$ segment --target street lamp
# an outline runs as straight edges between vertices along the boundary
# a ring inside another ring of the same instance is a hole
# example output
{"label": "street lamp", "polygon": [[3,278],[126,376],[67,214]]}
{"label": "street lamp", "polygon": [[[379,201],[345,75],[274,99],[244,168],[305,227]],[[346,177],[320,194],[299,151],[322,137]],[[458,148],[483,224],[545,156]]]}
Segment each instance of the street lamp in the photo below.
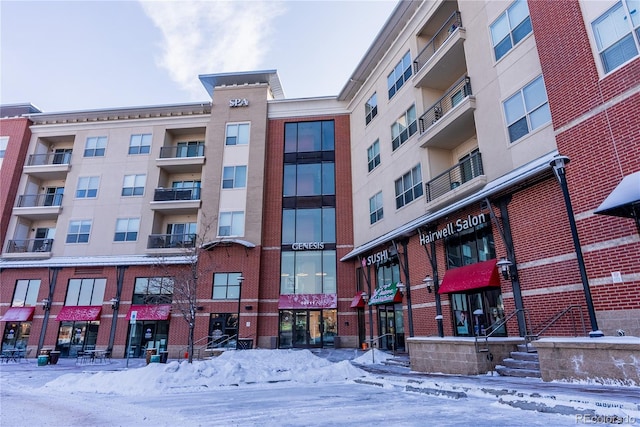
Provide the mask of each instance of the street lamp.
{"label": "street lamp", "polygon": [[571,230],[575,250],[576,254],[582,283],[592,330],[589,334],[590,337],[600,337],[605,336],[598,327],[587,275],[576,225],[573,210],[566,180],[565,167],[569,162],[570,159],[566,156],[559,155],[554,157],[550,164],[553,167],[554,173],[560,184],[562,190]]}
{"label": "street lamp", "polygon": [[240,330],[240,319],[241,301],[242,285],[245,278],[241,275],[237,277],[237,278],[239,285],[238,305],[237,314],[237,324],[236,345],[236,350],[240,349],[239,348]]}
{"label": "street lamp", "polygon": [[508,280],[510,275],[509,270],[513,263],[509,260],[503,257],[496,264],[496,265],[500,270],[502,275],[505,280]]}
{"label": "street lamp", "polygon": [[433,277],[432,279],[431,276],[427,275],[423,280],[423,282],[426,286],[428,293],[432,293],[432,287],[434,283]]}

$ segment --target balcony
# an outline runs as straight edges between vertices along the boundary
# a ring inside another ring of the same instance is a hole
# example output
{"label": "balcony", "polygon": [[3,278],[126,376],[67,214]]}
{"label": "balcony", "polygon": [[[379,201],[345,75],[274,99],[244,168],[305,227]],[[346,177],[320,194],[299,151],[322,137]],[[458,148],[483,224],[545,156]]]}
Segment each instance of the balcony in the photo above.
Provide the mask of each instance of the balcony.
{"label": "balcony", "polygon": [[195,248],[196,234],[153,234],[148,237],[148,242],[147,249],[156,249],[160,250],[169,249],[178,249],[182,250]]}
{"label": "balcony", "polygon": [[433,147],[447,149],[452,149],[476,134],[474,117],[475,99],[472,95],[470,77],[465,76],[458,81],[418,119],[420,133],[419,142],[422,147]]}
{"label": "balcony", "polygon": [[201,187],[186,188],[159,188],[155,190],[154,199],[150,204],[152,210],[166,214],[190,214],[197,213],[201,203],[200,199]]}
{"label": "balcony", "polygon": [[63,195],[61,194],[38,194],[34,195],[19,195],[16,206],[13,210],[13,214],[25,218],[32,220],[55,219],[59,216],[62,210],[61,206]]}
{"label": "balcony", "polygon": [[425,184],[425,192],[427,204],[427,210],[432,210],[459,199],[483,187],[486,183],[486,177],[484,174],[481,153],[475,152],[465,159],[437,176]]}
{"label": "balcony", "polygon": [[429,42],[419,53],[414,60],[414,81],[415,87],[428,87],[444,91],[452,82],[452,76],[459,75],[466,72],[466,63],[463,44],[466,38],[466,32],[462,25],[460,12],[455,11],[439,28]]}
{"label": "balcony", "polygon": [[156,161],[157,166],[171,173],[195,173],[200,172],[205,161],[204,152],[204,142],[198,142],[191,145],[181,145],[161,147],[160,156]]}
{"label": "balcony", "polygon": [[51,255],[51,248],[53,244],[53,239],[49,238],[37,238],[35,239],[17,239],[8,241],[3,257],[8,258],[49,258]]}
{"label": "balcony", "polygon": [[28,174],[42,180],[58,180],[65,179],[70,169],[71,152],[38,154],[30,155],[24,168],[24,173]]}

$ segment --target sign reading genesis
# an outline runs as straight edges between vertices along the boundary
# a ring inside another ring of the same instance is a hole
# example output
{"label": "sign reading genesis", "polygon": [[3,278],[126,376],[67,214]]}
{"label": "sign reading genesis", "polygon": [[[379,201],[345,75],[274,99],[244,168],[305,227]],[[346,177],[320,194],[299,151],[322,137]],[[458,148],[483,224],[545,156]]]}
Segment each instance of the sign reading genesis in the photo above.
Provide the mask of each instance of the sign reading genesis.
{"label": "sign reading genesis", "polygon": [[486,215],[483,213],[474,216],[470,215],[466,218],[456,220],[455,222],[451,222],[441,229],[425,234],[420,233],[420,244],[425,245],[445,237],[450,236],[456,233],[459,233],[470,228],[480,225],[486,221]]}
{"label": "sign reading genesis", "polygon": [[324,246],[324,242],[308,242],[304,243],[293,243],[291,246],[292,250],[296,251],[303,250],[323,250],[325,245]]}
{"label": "sign reading genesis", "polygon": [[244,98],[241,99],[237,98],[235,99],[230,99],[229,102],[229,107],[233,108],[238,107],[248,107],[249,103],[248,99]]}

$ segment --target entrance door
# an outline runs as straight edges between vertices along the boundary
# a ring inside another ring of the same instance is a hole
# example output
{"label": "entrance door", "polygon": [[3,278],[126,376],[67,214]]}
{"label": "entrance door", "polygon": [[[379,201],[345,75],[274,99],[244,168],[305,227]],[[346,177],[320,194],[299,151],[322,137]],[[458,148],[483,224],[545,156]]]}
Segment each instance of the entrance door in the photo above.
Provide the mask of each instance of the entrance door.
{"label": "entrance door", "polygon": [[381,337],[380,342],[381,348],[389,351],[404,350],[405,346],[404,341],[404,330],[402,312],[400,304],[396,305],[382,305],[378,306],[379,320],[379,333]]}
{"label": "entrance door", "polygon": [[[283,310],[280,314],[280,347],[283,348],[289,347],[288,342],[290,336],[291,342],[290,347],[299,348],[322,347],[324,342],[324,334],[328,332],[325,327],[322,310]],[[332,327],[330,332],[333,333]]]}

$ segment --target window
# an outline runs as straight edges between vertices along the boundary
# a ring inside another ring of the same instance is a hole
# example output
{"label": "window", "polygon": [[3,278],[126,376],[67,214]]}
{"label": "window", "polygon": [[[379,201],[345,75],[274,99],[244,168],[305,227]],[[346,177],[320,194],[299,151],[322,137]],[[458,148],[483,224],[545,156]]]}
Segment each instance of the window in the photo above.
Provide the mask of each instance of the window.
{"label": "window", "polygon": [[282,244],[290,244],[296,242],[313,242],[336,243],[336,230],[335,207],[323,207],[321,208],[295,209],[283,209],[282,224]]}
{"label": "window", "polygon": [[377,166],[380,164],[380,155],[379,140],[377,140],[367,149],[368,171],[370,172]]}
{"label": "window", "polygon": [[150,134],[135,134],[131,135],[128,154],[149,154],[150,150],[152,135]]}
{"label": "window", "polygon": [[200,141],[190,141],[186,142],[178,142],[176,150],[176,156],[181,158],[186,157],[200,157],[204,156],[204,142]]}
{"label": "window", "polygon": [[78,182],[76,193],[76,198],[96,198],[99,185],[99,176],[92,176],[90,177],[79,177]]}
{"label": "window", "polygon": [[37,279],[21,279],[16,281],[15,289],[11,306],[15,307],[37,306],[38,302],[38,294],[41,280]]}
{"label": "window", "polygon": [[324,162],[322,163],[300,164],[285,164],[284,169],[284,179],[283,188],[285,197],[292,196],[304,196],[335,195],[335,183],[334,162]]}
{"label": "window", "polygon": [[245,124],[227,124],[226,131],[226,145],[247,145],[249,142],[250,125],[247,123]]}
{"label": "window", "polygon": [[175,200],[185,200],[187,196],[191,200],[199,200],[200,198],[201,181],[198,180],[190,181],[172,181],[172,188],[175,192]]}
{"label": "window", "polygon": [[118,242],[129,241],[136,241],[139,229],[140,222],[140,218],[122,218],[116,220],[116,229],[114,239],[114,241]]}
{"label": "window", "polygon": [[532,32],[532,27],[526,0],[516,0],[490,27],[493,45],[496,61],[498,60],[508,52],[527,35]]}
{"label": "window", "polygon": [[228,166],[223,168],[223,183],[222,188],[242,188],[246,187],[246,178],[247,166]]}
{"label": "window", "polygon": [[196,238],[197,228],[197,223],[173,223],[167,225],[167,234],[169,238],[169,246],[164,247],[193,247]]}
{"label": "window", "polygon": [[410,52],[407,52],[399,63],[395,66],[393,71],[387,76],[388,94],[390,100],[395,94],[412,75],[412,63],[411,59]]}
{"label": "window", "polygon": [[0,159],[5,157],[6,150],[8,145],[9,137],[0,137]]}
{"label": "window", "polygon": [[[640,42],[640,16],[638,12],[640,5],[637,0],[626,0],[626,6],[632,12],[628,13],[622,2],[618,3],[595,21],[592,24],[594,35],[599,53],[603,66],[605,72],[609,72],[633,58],[638,56],[638,48],[636,44]],[[635,41],[634,34],[628,23],[630,22],[635,30]]]}
{"label": "window", "polygon": [[396,208],[400,208],[423,195],[423,190],[421,172],[421,166],[418,164],[417,166],[397,180],[395,182],[396,204]]}
{"label": "window", "polygon": [[107,137],[88,137],[86,141],[84,153],[84,157],[100,157],[104,156],[107,141]]}
{"label": "window", "polygon": [[394,151],[409,139],[408,138],[417,132],[417,125],[415,105],[412,105],[404,114],[404,115],[397,119],[395,123],[391,125],[392,147]]}
{"label": "window", "polygon": [[174,277],[139,277],[135,279],[134,292],[132,300],[132,304],[164,304],[171,303],[172,299],[174,284]]}
{"label": "window", "polygon": [[370,217],[370,224],[373,224],[382,219],[383,219],[383,207],[382,192],[378,192],[378,193],[369,199]]}
{"label": "window", "polygon": [[65,301],[65,305],[70,306],[101,306],[103,302],[104,298],[106,283],[106,278],[99,278],[95,279],[91,278],[83,278],[81,279],[70,279],[68,283],[67,294]]}
{"label": "window", "polygon": [[213,299],[232,299],[237,300],[240,296],[240,284],[238,280],[242,273],[214,273],[213,282]]}
{"label": "window", "polygon": [[551,121],[551,116],[542,75],[530,83],[517,93],[504,102],[504,109],[509,133],[510,141],[514,142],[532,131]]}
{"label": "window", "polygon": [[87,243],[90,235],[92,224],[92,220],[76,220],[74,221],[70,221],[68,233],[66,239],[66,243]]}
{"label": "window", "polygon": [[146,180],[146,174],[140,174],[138,175],[125,175],[124,180],[121,196],[142,196],[144,193],[144,188]]}
{"label": "window", "polygon": [[306,152],[304,153],[315,152],[330,151],[334,150],[334,144],[335,138],[333,121],[314,121],[310,122],[285,123],[285,153]]}
{"label": "window", "polygon": [[218,236],[244,236],[244,212],[240,211],[235,212],[224,212],[220,213],[219,219],[219,223]]}
{"label": "window", "polygon": [[311,250],[309,251],[283,251],[281,257],[281,294],[324,294],[336,292],[336,250],[331,250],[315,251]]}
{"label": "window", "polygon": [[487,261],[496,257],[492,231],[489,222],[485,222],[475,227],[470,228],[446,238],[445,243],[447,259],[447,268],[459,267],[472,264],[483,261]]}
{"label": "window", "polygon": [[371,97],[365,104],[365,118],[366,124],[370,124],[369,123],[377,114],[377,95],[375,92]]}

